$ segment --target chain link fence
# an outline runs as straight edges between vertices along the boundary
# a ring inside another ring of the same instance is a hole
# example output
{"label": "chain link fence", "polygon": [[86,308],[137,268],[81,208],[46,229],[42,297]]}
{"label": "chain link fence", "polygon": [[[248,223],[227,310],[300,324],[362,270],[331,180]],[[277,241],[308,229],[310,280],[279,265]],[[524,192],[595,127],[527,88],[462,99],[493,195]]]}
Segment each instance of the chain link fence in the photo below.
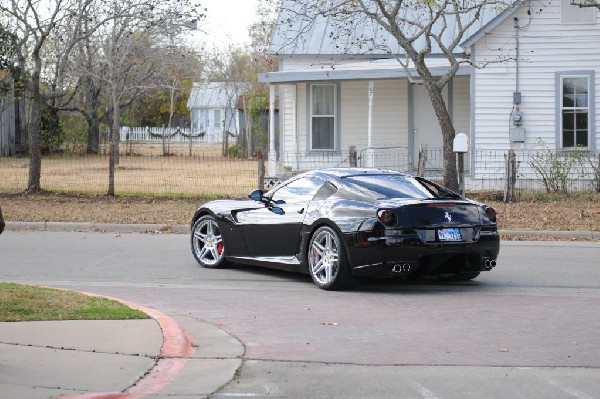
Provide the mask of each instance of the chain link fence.
{"label": "chain link fence", "polygon": [[[223,156],[223,147],[219,145],[196,145],[192,148],[183,144],[170,146],[168,155],[164,155],[164,148],[159,144],[136,143],[133,147],[124,146],[115,174],[115,195],[180,196],[218,198],[242,198],[259,185],[264,169],[259,166],[264,160],[231,157]],[[581,152],[560,153],[544,150],[540,151],[515,151],[513,170],[514,190],[542,190],[550,192],[600,191],[600,156]],[[287,177],[308,170],[331,167],[359,167],[372,166],[416,174],[419,161],[424,166],[421,171],[424,176],[436,180],[442,180],[442,149],[429,149],[421,153],[426,159],[413,159],[406,147],[383,148],[353,150],[331,153],[281,153],[277,161],[277,176],[265,176],[264,184],[267,188]],[[103,195],[108,191],[108,154],[96,155],[75,155],[45,156],[42,160],[41,186],[45,191]],[[503,191],[507,184],[507,151],[479,150],[467,155],[465,161],[466,191]],[[0,193],[21,193],[28,187],[29,158],[11,157],[0,157]]]}
{"label": "chain link fence", "polygon": [[[171,146],[169,156],[161,155],[162,147],[137,144],[134,148],[135,152],[120,154],[118,164],[115,168],[115,195],[177,196],[200,197],[225,197],[240,198],[246,196],[248,192],[257,187],[258,171],[256,160],[240,159],[222,156],[220,145],[200,149],[196,148],[191,156],[186,147]],[[41,179],[41,187],[45,191],[104,195],[108,192],[109,157],[105,154],[100,155],[76,155],[46,156],[42,158]],[[0,157],[0,192],[9,193],[23,192],[27,188],[29,168],[29,158],[7,157]]]}

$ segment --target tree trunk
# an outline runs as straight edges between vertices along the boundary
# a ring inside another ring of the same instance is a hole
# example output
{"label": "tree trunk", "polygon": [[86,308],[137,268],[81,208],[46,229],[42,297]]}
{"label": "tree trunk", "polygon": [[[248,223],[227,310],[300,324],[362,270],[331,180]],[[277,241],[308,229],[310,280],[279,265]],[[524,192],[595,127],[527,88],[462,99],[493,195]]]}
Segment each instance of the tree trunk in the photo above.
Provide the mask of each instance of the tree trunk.
{"label": "tree trunk", "polygon": [[453,151],[453,142],[455,135],[455,130],[449,113],[442,94],[442,90],[434,84],[428,84],[426,79],[425,87],[431,99],[434,111],[442,132],[443,144],[443,175],[444,185],[457,193],[459,189],[456,165],[455,154]]}
{"label": "tree trunk", "polygon": [[41,158],[40,143],[41,117],[43,100],[40,87],[40,81],[41,67],[42,63],[38,53],[34,53],[34,70],[32,74],[32,92],[31,119],[29,123],[29,151],[30,155],[29,174],[27,192],[39,192],[41,189]]}
{"label": "tree trunk", "polygon": [[120,117],[119,98],[113,85],[112,101],[113,103],[113,118],[111,130],[111,135],[109,157],[109,186],[107,195],[111,196],[115,196],[115,167],[119,162],[118,155],[119,157],[119,123]]}
{"label": "tree trunk", "polygon": [[87,149],[87,154],[97,154],[99,149],[100,122],[99,113],[99,98],[100,90],[95,88],[92,79],[87,79],[87,91],[89,99],[90,110],[89,108],[88,128]]}
{"label": "tree trunk", "polygon": [[254,140],[252,136],[252,124],[253,120],[250,108],[246,102],[250,100],[246,97],[244,99],[243,106],[245,122],[246,138],[248,154],[248,158],[251,158],[253,156],[254,148]]}

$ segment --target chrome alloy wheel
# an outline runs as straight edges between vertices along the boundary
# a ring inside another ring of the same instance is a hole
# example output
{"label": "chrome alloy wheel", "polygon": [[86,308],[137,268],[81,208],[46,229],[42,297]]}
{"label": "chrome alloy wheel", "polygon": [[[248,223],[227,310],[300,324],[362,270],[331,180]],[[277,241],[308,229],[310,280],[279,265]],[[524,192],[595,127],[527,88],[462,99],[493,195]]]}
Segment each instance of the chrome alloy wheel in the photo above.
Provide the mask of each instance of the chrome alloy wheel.
{"label": "chrome alloy wheel", "polygon": [[329,284],[334,281],[338,273],[339,266],[338,257],[338,244],[336,238],[328,228],[317,232],[311,241],[308,260],[311,273],[316,281],[321,285]]}
{"label": "chrome alloy wheel", "polygon": [[194,226],[192,243],[195,256],[198,261],[204,266],[215,266],[221,261],[224,255],[224,243],[217,223],[211,216],[205,216],[197,221]]}

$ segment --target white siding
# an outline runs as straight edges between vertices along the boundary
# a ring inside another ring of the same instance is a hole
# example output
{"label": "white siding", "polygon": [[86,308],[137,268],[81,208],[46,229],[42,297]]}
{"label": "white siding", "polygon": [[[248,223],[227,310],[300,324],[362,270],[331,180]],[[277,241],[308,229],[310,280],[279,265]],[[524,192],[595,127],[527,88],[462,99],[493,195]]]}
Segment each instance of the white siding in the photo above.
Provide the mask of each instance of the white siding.
{"label": "white siding", "polygon": [[[350,146],[354,146],[359,154],[367,147],[368,137],[368,81],[348,81],[340,83],[339,109],[341,113],[337,115],[340,133],[337,155],[311,152],[308,147],[307,138],[309,133],[307,129],[307,84],[296,84],[296,97],[295,130],[293,122],[293,85],[284,86],[283,116],[283,153],[281,157],[282,166],[297,170],[340,165],[348,166],[348,153]],[[375,82],[373,110],[373,147],[406,147],[408,143],[408,105],[406,80],[386,80]],[[294,130],[298,136],[294,139]]]}
{"label": "white siding", "polygon": [[[539,139],[552,146],[556,145],[556,104],[555,73],[561,71],[596,70],[596,97],[600,91],[599,79],[600,65],[600,25],[561,25],[560,20],[560,3],[553,3],[544,8],[543,12],[534,15],[528,29],[520,32],[519,90],[522,94],[522,103],[520,107],[524,115],[524,126],[526,130],[526,139],[524,148],[532,148]],[[495,60],[500,53],[514,59],[503,64],[493,64],[475,71],[475,137],[477,149],[509,149],[511,145],[509,138],[509,119],[512,108],[513,93],[516,89],[515,44],[515,31],[512,18],[510,18],[481,40],[475,47],[475,64],[482,62]],[[528,21],[526,7],[522,7],[516,14],[522,26]],[[596,114],[598,111],[598,101],[596,101]],[[491,49],[502,49],[495,52]]]}
{"label": "white siding", "polygon": [[[560,148],[561,143],[557,143],[557,98],[555,78],[557,72],[596,70],[595,85],[596,109],[591,111],[598,115],[600,84],[600,26],[597,12],[595,24],[561,24],[561,2],[546,3],[541,12],[536,9],[529,18],[526,6],[522,6],[514,15],[525,28],[519,31],[519,89],[523,97],[520,109],[523,113],[523,126],[526,130],[525,143],[511,143],[509,135],[510,117],[513,104],[513,94],[516,90],[516,34],[513,18],[509,18],[480,40],[474,48],[474,65],[495,61],[500,56],[511,59],[503,63],[491,64],[482,69],[474,69],[474,131],[472,135],[476,150],[505,151],[511,148],[518,150],[540,149],[540,141],[550,148]],[[495,162],[488,162],[480,156],[475,165],[478,173],[475,177],[484,177],[493,174],[504,174],[503,167]],[[597,149],[600,141],[600,118],[595,117],[595,141]]]}
{"label": "white siding", "polygon": [[470,78],[467,76],[456,76],[453,81],[453,113],[452,118],[456,133],[462,132],[470,136]]}
{"label": "white siding", "polygon": [[280,111],[282,131],[280,142],[281,142],[281,150],[283,153],[290,152],[297,152],[298,150],[295,139],[295,135],[297,123],[296,118],[296,85],[283,85],[279,87],[282,92],[279,97],[282,102]]}

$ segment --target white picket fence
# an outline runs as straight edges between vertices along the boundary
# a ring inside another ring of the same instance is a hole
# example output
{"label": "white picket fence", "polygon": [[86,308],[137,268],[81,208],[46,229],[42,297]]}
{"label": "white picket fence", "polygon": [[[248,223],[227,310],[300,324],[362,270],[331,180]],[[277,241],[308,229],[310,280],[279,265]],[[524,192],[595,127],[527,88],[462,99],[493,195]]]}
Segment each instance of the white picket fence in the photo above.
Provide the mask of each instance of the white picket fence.
{"label": "white picket fence", "polygon": [[[152,127],[131,127],[123,126],[120,130],[120,140],[123,142],[130,140],[131,141],[161,142],[168,139],[171,142],[180,142],[189,143],[190,141],[196,143],[206,143],[210,144],[223,142],[223,131],[217,130],[210,130],[206,132],[194,131],[188,128],[174,128]],[[230,143],[236,140],[230,136],[228,139]]]}

